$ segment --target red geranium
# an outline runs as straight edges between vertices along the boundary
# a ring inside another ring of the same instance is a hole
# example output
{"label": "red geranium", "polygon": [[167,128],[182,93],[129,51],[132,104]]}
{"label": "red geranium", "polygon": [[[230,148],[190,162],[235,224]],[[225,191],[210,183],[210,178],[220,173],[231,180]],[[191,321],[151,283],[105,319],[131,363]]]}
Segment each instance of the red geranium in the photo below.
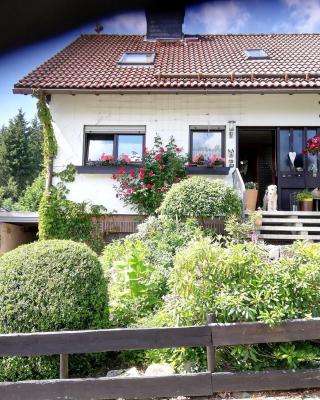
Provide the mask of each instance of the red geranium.
{"label": "red geranium", "polygon": [[120,161],[122,161],[128,164],[132,163],[131,162],[131,160],[129,156],[125,154],[122,154],[120,157]]}
{"label": "red geranium", "polygon": [[308,140],[304,149],[304,154],[308,154],[309,153],[313,155],[316,155],[320,153],[320,136],[314,136],[314,137]]}
{"label": "red geranium", "polygon": [[109,162],[113,160],[113,156],[109,154],[102,153],[101,158],[100,156],[100,161]]}

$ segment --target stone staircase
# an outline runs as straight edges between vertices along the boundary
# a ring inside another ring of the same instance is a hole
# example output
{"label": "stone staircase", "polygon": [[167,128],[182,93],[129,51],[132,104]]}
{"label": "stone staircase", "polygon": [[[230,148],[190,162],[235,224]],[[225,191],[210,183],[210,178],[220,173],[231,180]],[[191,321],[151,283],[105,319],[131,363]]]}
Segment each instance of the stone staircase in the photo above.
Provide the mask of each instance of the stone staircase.
{"label": "stone staircase", "polygon": [[299,240],[320,241],[320,212],[290,211],[264,211],[263,214],[262,226],[258,229],[258,238],[263,240],[280,242],[282,241],[291,242],[295,240]]}

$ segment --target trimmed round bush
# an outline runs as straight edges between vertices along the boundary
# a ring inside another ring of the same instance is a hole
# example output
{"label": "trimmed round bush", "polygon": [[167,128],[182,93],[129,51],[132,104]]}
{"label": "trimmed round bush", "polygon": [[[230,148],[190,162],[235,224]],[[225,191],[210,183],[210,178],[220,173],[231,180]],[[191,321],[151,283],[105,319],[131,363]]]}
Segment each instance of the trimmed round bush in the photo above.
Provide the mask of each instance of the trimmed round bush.
{"label": "trimmed round bush", "polygon": [[195,176],[173,185],[166,194],[162,203],[159,209],[160,213],[167,216],[175,218],[182,219],[189,217],[202,218],[227,217],[231,215],[239,215],[241,211],[241,200],[232,187],[228,186],[221,180],[214,180],[198,176]]}
{"label": "trimmed round bush", "polygon": [[[107,292],[105,279],[103,275],[102,268],[96,255],[87,245],[70,241],[56,240],[48,240],[21,246],[14,250],[3,255],[0,259],[0,333],[48,331],[91,329],[106,327],[107,321]],[[20,358],[18,357],[1,359],[0,368],[0,380],[32,379],[37,378],[58,378],[58,363],[57,357],[47,357]],[[71,369],[78,371],[82,367],[77,364],[75,356]]]}

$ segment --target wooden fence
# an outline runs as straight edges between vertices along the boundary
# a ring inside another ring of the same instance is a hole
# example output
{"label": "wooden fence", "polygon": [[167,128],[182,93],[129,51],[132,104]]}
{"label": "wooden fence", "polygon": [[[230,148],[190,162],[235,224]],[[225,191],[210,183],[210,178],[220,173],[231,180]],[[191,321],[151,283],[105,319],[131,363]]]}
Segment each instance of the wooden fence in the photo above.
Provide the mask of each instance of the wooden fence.
{"label": "wooden fence", "polygon": [[[115,237],[120,237],[134,233],[138,231],[138,225],[144,222],[147,217],[145,216],[122,214],[112,214],[108,215],[94,216],[92,218],[93,223],[97,226],[101,234],[107,241]],[[222,235],[225,233],[225,223],[224,219],[220,218],[205,218],[199,220],[200,225],[204,228],[215,232]]]}
{"label": "wooden fence", "polygon": [[[261,372],[214,372],[214,364],[215,347],[232,345],[315,340],[320,338],[320,319],[286,321],[274,327],[261,323],[246,323],[224,324],[211,323],[212,319],[209,315],[207,326],[170,328],[140,329],[122,329],[87,331],[71,331],[40,333],[0,335],[0,356],[34,356],[60,354],[60,379],[35,381],[9,382],[0,383],[0,400],[55,400],[62,399],[91,400],[124,398],[129,399],[138,398],[189,396],[211,396],[216,392],[274,390],[283,390],[320,387],[320,369],[298,370],[273,370]],[[67,379],[67,368],[68,354],[156,348],[157,349],[171,347],[207,347],[208,361],[208,371],[203,373],[153,377],[132,377]]]}

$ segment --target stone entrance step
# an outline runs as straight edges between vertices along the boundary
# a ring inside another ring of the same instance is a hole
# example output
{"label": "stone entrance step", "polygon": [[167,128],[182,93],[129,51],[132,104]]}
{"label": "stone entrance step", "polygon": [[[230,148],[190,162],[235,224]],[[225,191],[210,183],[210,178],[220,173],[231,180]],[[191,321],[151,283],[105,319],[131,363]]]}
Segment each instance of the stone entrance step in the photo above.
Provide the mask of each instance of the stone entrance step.
{"label": "stone entrance step", "polygon": [[280,224],[284,224],[282,223],[289,224],[297,223],[312,224],[319,224],[320,222],[320,218],[316,219],[317,218],[295,218],[297,217],[289,218],[267,218],[263,217],[263,220],[264,224],[275,224],[273,223]]}
{"label": "stone entrance step", "polygon": [[286,226],[281,225],[281,226],[274,225],[272,226],[262,226],[258,229],[261,231],[290,231],[288,232],[292,231],[297,232],[297,231],[314,232],[319,232],[320,235],[320,227],[316,226],[300,226],[296,225]]}
{"label": "stone entrance step", "polygon": [[320,235],[305,235],[285,234],[260,234],[258,239],[277,241],[288,241],[303,240],[316,241],[320,241]]}
{"label": "stone entrance step", "polygon": [[267,241],[288,241],[301,240],[320,241],[320,212],[286,211],[274,211],[270,212],[266,211],[262,213],[262,224],[258,229],[258,238]]}

